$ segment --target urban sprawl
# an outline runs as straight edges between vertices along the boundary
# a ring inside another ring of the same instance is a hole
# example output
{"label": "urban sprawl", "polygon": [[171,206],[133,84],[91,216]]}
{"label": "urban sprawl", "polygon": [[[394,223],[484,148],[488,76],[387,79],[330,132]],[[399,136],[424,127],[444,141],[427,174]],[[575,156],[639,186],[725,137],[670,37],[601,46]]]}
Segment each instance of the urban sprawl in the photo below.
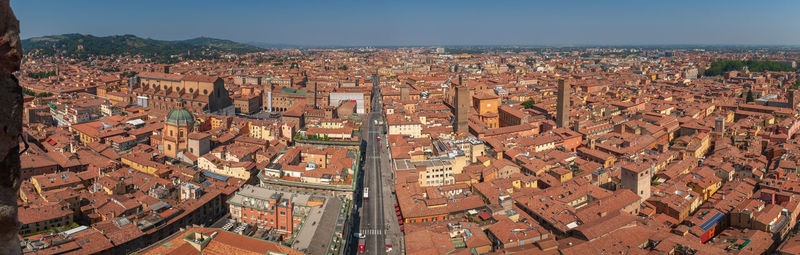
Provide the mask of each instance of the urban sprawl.
{"label": "urban sprawl", "polygon": [[798,99],[800,49],[786,48],[455,48],[421,47],[417,48],[276,49],[244,54],[222,53],[211,59],[184,59],[174,55],[169,64],[139,55],[75,57],[27,51],[17,78],[25,91],[24,134],[20,141],[23,184],[18,194],[21,247],[32,254],[493,254],[800,254],[800,236],[796,236],[800,204],[800,157]]}

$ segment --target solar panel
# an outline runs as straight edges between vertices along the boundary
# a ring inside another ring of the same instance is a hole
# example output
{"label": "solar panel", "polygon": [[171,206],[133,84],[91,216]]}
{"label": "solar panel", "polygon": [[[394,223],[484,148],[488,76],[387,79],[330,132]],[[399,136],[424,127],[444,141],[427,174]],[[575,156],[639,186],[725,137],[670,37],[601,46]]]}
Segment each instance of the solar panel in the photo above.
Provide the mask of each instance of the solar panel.
{"label": "solar panel", "polygon": [[712,217],[702,224],[701,224],[700,228],[704,230],[708,230],[723,218],[724,215],[718,212],[712,216]]}

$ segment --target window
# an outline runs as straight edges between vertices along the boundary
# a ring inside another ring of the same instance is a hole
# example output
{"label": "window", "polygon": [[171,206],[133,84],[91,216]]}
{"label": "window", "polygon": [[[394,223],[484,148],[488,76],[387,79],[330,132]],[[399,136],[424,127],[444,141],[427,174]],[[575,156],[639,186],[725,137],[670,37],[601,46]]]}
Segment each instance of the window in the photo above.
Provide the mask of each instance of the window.
{"label": "window", "polygon": [[170,130],[170,136],[174,136],[173,130]]}
{"label": "window", "polygon": [[286,212],[285,211],[281,211],[280,214],[282,216],[286,215]]}
{"label": "window", "polygon": [[207,95],[208,94],[208,90],[206,89],[204,89],[203,92],[204,95]]}
{"label": "window", "polygon": [[167,146],[167,150],[171,150],[171,146],[169,143]]}
{"label": "window", "polygon": [[184,132],[183,131],[179,131],[179,137],[183,138],[182,137],[184,136]]}

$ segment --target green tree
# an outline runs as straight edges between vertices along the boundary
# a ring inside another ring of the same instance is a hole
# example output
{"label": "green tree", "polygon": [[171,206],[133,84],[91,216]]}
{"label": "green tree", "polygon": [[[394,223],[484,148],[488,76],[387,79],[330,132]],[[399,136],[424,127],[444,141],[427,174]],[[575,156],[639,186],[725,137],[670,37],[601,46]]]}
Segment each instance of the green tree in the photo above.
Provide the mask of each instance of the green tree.
{"label": "green tree", "polygon": [[53,70],[54,71],[48,71],[32,72],[27,74],[27,76],[31,78],[40,79],[49,77],[57,75],[55,74],[57,73]]}
{"label": "green tree", "polygon": [[30,96],[35,97],[48,97],[53,96],[53,94],[48,92],[43,92],[37,93],[34,91],[24,88],[23,89],[23,93]]}
{"label": "green tree", "polygon": [[791,72],[797,70],[790,65],[784,63],[771,61],[741,60],[723,60],[713,62],[710,68],[705,71],[705,76],[713,76],[720,75],[725,72],[741,70],[747,67],[751,72],[774,71]]}
{"label": "green tree", "polygon": [[36,92],[33,91],[25,88],[23,88],[23,93],[27,95],[35,97],[37,95]]}
{"label": "green tree", "polygon": [[752,90],[752,89],[748,91],[746,99],[746,102],[753,102],[754,100],[754,96]]}
{"label": "green tree", "polygon": [[532,109],[535,103],[536,102],[532,99],[528,100],[522,103],[522,105],[523,105],[525,109]]}

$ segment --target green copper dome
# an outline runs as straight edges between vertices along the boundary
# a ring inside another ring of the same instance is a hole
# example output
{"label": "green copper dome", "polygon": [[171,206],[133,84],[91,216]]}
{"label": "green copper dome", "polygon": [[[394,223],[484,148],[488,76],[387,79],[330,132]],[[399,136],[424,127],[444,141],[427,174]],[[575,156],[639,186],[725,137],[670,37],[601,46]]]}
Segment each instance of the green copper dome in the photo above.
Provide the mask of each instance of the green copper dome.
{"label": "green copper dome", "polygon": [[168,113],[166,121],[169,123],[181,126],[186,126],[194,124],[194,117],[192,113],[182,108],[173,109]]}

